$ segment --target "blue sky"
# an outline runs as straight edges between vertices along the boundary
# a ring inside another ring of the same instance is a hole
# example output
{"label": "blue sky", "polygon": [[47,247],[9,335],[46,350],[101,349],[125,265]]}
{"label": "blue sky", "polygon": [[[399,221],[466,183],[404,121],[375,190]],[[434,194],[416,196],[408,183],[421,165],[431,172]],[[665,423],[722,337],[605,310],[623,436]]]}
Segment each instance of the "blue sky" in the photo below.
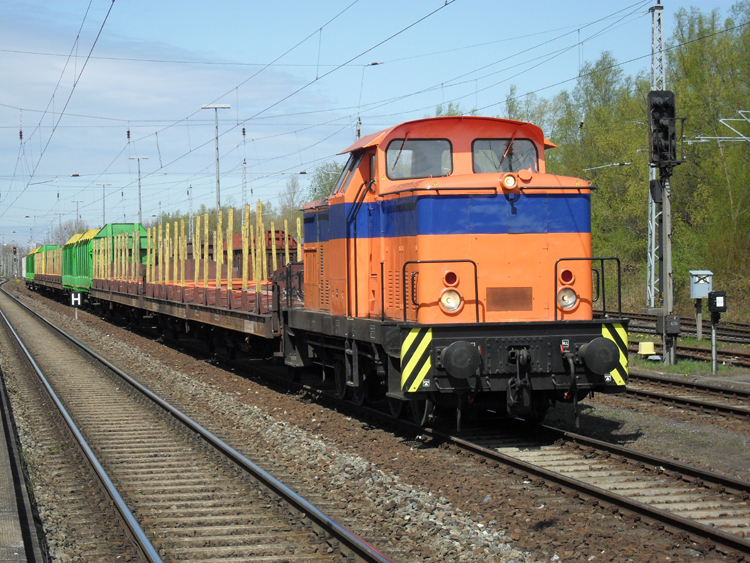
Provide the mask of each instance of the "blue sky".
{"label": "blue sky", "polygon": [[[290,176],[330,160],[355,140],[358,114],[364,135],[400,122],[433,114],[438,104],[452,102],[485,115],[502,116],[506,94],[514,83],[519,94],[534,92],[546,98],[574,86],[579,66],[609,50],[622,63],[626,75],[650,70],[651,2],[617,1],[602,2],[527,0],[522,2],[470,0],[368,1],[192,1],[92,0],[53,2],[4,0],[0,2],[0,235],[5,243],[42,243],[49,226],[74,219],[78,202],[80,217],[92,227],[101,225],[104,190],[107,221],[137,221],[138,212],[136,155],[149,157],[141,161],[143,221],[162,211],[188,211],[187,186],[192,186],[194,209],[215,202],[214,110],[200,110],[205,104],[229,104],[231,109],[219,110],[221,203],[242,204],[244,159],[248,199],[275,202]],[[664,0],[665,40],[671,35],[676,10],[696,5],[705,12],[717,8],[726,15],[733,2]],[[297,176],[305,188],[310,176]],[[24,142],[19,141],[21,122]]]}

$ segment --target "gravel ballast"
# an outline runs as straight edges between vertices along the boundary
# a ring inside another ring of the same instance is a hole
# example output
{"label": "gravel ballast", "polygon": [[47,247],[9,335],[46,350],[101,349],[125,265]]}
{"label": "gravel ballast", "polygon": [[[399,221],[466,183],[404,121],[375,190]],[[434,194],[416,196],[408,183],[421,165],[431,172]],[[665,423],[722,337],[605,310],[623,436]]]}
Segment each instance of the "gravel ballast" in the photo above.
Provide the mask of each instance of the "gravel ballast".
{"label": "gravel ballast", "polygon": [[[397,561],[608,561],[725,560],[706,546],[688,545],[667,533],[652,531],[646,524],[508,470],[451,448],[433,447],[416,436],[401,436],[322,406],[303,394],[283,394],[254,379],[236,375],[150,340],[142,338],[81,311],[76,322],[69,308],[36,296],[24,295],[23,301],[96,350],[348,526]],[[704,466],[739,476],[747,476],[746,434],[695,420],[662,417],[655,411],[643,415],[619,398],[607,398],[584,407],[580,432]],[[572,412],[558,406],[547,418],[552,425],[572,425]],[[723,444],[700,448],[698,436],[709,445],[714,431],[724,436]]]}

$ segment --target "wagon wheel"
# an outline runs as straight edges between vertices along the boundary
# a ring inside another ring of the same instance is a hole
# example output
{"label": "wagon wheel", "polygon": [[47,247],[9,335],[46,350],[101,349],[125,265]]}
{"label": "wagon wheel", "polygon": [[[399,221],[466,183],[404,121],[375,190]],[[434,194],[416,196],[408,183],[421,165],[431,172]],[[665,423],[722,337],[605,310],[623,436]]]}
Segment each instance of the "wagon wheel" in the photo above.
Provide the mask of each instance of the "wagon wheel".
{"label": "wagon wheel", "polygon": [[342,360],[336,360],[334,364],[334,374],[335,386],[338,397],[342,399],[346,399],[348,394],[348,388],[346,384],[346,375],[345,366]]}
{"label": "wagon wheel", "polygon": [[429,398],[425,399],[418,399],[410,401],[413,421],[419,426],[422,427],[426,426],[432,419],[434,411],[434,402]]}

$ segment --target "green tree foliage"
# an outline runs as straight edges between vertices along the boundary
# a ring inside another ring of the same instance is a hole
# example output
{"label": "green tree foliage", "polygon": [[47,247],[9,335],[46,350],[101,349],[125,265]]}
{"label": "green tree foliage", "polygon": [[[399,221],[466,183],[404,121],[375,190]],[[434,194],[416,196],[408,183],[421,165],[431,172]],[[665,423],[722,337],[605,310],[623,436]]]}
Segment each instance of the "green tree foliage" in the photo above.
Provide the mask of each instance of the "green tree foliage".
{"label": "green tree foliage", "polygon": [[[750,142],[709,142],[686,145],[687,162],[676,169],[673,181],[673,205],[678,210],[682,237],[691,245],[684,252],[686,259],[700,260],[702,265],[721,277],[722,283],[747,294],[750,259]],[[750,2],[741,2],[732,9],[730,17],[722,20],[717,9],[707,15],[694,7],[689,11],[682,9],[676,15],[676,26],[669,45],[673,48],[668,67],[668,83],[677,96],[677,114],[689,118],[685,123],[685,138],[736,136],[719,119],[739,118],[738,110],[750,110],[750,26]],[[746,127],[742,132],[747,135],[750,131]]]}
{"label": "green tree foliage", "polygon": [[331,194],[340,175],[343,169],[343,165],[333,161],[329,161],[322,164],[315,168],[312,175],[309,191],[309,199],[313,201],[325,199]]}
{"label": "green tree foliage", "polygon": [[448,102],[448,104],[440,104],[436,106],[435,115],[437,117],[457,116],[470,115],[476,115],[478,111],[474,108],[468,112],[466,112],[461,108],[459,103]]}
{"label": "green tree foliage", "polygon": [[[514,85],[506,97],[505,117],[536,123],[558,147],[546,153],[547,172],[584,178],[598,188],[592,195],[592,242],[595,255],[618,255],[623,262],[626,303],[631,310],[645,304],[648,206],[648,122],[646,98],[651,82],[645,73],[627,77],[611,54],[605,52],[595,61],[585,64],[574,88],[547,99],[518,95]],[[693,314],[689,294],[689,269],[711,269],[715,275],[714,287],[729,290],[746,317],[750,312],[750,285],[750,142],[709,141],[685,144],[685,163],[675,168],[672,185],[674,279],[678,306],[683,316]],[[720,119],[739,118],[739,111],[750,109],[750,10],[750,1],[736,4],[725,19],[717,10],[707,14],[696,8],[678,11],[667,51],[667,88],[675,92],[678,117],[686,117],[684,139],[690,141],[705,137],[737,136],[721,123]],[[744,125],[743,134],[750,136],[750,126]],[[617,163],[631,163],[626,166],[613,166]]]}

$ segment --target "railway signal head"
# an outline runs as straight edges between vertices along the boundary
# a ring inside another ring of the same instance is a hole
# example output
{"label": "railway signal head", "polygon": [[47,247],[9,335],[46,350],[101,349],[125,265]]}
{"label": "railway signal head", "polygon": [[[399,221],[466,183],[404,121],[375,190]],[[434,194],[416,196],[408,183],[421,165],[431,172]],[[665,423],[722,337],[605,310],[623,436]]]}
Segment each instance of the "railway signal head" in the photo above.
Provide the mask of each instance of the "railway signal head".
{"label": "railway signal head", "polygon": [[12,250],[13,250],[13,255],[16,256],[17,254],[17,247],[14,246]]}
{"label": "railway signal head", "polygon": [[711,291],[708,295],[708,299],[709,311],[713,313],[723,313],[727,311],[726,291]]}
{"label": "railway signal head", "polygon": [[677,164],[676,113],[674,92],[668,91],[650,91],[647,98],[649,118],[649,148],[650,162],[654,165],[661,167]]}

